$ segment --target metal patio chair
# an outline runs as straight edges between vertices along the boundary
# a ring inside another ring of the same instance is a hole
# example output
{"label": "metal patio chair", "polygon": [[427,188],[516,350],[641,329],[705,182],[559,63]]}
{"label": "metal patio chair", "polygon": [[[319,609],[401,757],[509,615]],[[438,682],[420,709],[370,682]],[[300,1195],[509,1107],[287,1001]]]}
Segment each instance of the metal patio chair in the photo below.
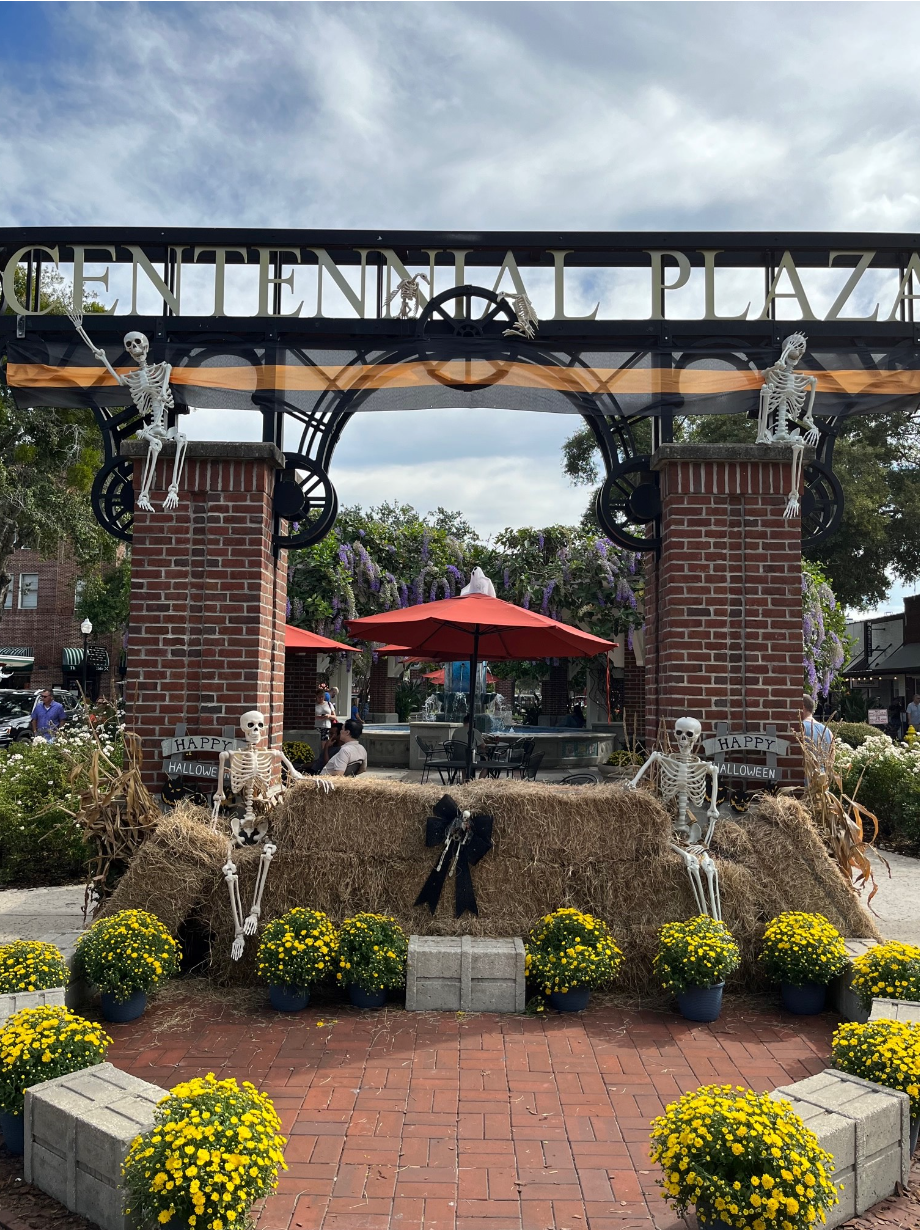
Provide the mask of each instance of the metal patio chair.
{"label": "metal patio chair", "polygon": [[587,772],[577,772],[569,775],[562,779],[560,784],[572,786],[582,786],[598,784],[598,779],[594,774]]}

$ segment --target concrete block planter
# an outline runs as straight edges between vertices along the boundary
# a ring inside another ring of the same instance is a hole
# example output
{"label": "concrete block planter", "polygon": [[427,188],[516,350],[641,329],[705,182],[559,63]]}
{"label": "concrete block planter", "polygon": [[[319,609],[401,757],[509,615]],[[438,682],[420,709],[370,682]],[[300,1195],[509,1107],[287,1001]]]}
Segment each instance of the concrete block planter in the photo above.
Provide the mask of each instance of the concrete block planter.
{"label": "concrete block planter", "polygon": [[875,998],[872,1002],[872,1007],[869,1017],[869,1021],[892,1020],[920,1024],[920,1002],[882,998]]}
{"label": "concrete block planter", "polygon": [[788,1100],[807,1126],[815,1132],[821,1146],[833,1155],[835,1160],[834,1183],[843,1185],[839,1204],[828,1212],[827,1230],[865,1212],[879,1201],[893,1194],[898,1184],[907,1185],[910,1163],[910,1142],[909,1097],[905,1094],[833,1069],[828,1069],[816,1075],[775,1090],[772,1096]]}
{"label": "concrete block planter", "polygon": [[65,1006],[65,988],[60,987],[30,992],[23,992],[0,995],[0,1029],[4,1026],[10,1017],[23,1009],[45,1006]]}
{"label": "concrete block planter", "polygon": [[121,1168],[134,1136],[152,1128],[154,1108],[167,1090],[133,1077],[108,1062],[31,1087],[25,1095],[24,1146],[24,1177],[71,1210],[106,1230],[128,1230],[121,1185]]}
{"label": "concrete block planter", "polygon": [[[829,1000],[832,1006],[845,1021],[865,1023],[869,1020],[869,1010],[865,1008],[861,1000],[852,990],[852,970],[848,969],[829,985]],[[851,960],[866,953],[878,945],[878,941],[866,939],[850,939],[845,941],[846,952]]]}
{"label": "concrete block planter", "polygon": [[409,940],[406,993],[407,1010],[420,1011],[523,1012],[525,1004],[524,946],[521,938],[430,937],[413,935]]}

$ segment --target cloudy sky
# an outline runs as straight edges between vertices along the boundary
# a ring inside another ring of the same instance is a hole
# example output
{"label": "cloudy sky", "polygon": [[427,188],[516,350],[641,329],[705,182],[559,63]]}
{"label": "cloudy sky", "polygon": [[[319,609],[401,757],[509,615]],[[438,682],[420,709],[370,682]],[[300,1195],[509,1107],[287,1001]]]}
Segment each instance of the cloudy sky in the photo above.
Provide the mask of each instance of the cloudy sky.
{"label": "cloudy sky", "polygon": [[[419,3],[0,4],[0,114],[3,118],[0,213],[5,225],[47,223],[416,228],[920,230],[920,84],[911,57],[920,37],[920,7],[894,3]],[[433,413],[364,415],[350,423],[337,452],[332,476],[344,502],[402,498],[424,509],[440,504],[463,508],[487,533],[506,524],[544,523],[578,517],[587,493],[569,486],[560,472],[559,445],[579,419],[458,409]],[[202,438],[226,430],[220,416],[198,413],[193,431]]]}

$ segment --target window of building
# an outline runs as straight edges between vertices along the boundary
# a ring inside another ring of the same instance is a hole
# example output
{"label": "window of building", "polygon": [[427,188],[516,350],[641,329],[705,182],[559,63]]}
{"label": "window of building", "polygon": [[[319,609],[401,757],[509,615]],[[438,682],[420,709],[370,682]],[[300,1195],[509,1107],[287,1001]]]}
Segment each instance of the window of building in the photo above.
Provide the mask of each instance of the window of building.
{"label": "window of building", "polygon": [[16,581],[16,577],[10,579],[10,582],[6,594],[4,602],[4,609],[11,609],[13,604],[13,592]]}
{"label": "window of building", "polygon": [[37,609],[38,587],[38,574],[22,573],[19,578],[19,609]]}
{"label": "window of building", "polygon": [[75,582],[74,605],[74,612],[77,613],[85,591],[86,582],[83,580],[79,580]]}

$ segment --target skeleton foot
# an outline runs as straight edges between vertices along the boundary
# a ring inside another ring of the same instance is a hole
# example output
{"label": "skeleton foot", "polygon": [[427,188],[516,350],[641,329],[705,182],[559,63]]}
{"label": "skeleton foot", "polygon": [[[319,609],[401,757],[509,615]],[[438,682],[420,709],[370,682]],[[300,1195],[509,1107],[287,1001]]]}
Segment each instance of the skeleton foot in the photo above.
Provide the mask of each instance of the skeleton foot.
{"label": "skeleton foot", "polygon": [[164,501],[163,510],[170,511],[176,509],[179,505],[178,487],[174,484],[170,484],[167,495]]}
{"label": "skeleton foot", "polygon": [[146,493],[142,492],[137,498],[136,507],[141,510],[149,512],[153,512],[153,507]]}
{"label": "skeleton foot", "polygon": [[252,936],[256,934],[258,926],[259,917],[259,913],[254,911],[249,914],[244,923],[243,930],[244,936]]}

